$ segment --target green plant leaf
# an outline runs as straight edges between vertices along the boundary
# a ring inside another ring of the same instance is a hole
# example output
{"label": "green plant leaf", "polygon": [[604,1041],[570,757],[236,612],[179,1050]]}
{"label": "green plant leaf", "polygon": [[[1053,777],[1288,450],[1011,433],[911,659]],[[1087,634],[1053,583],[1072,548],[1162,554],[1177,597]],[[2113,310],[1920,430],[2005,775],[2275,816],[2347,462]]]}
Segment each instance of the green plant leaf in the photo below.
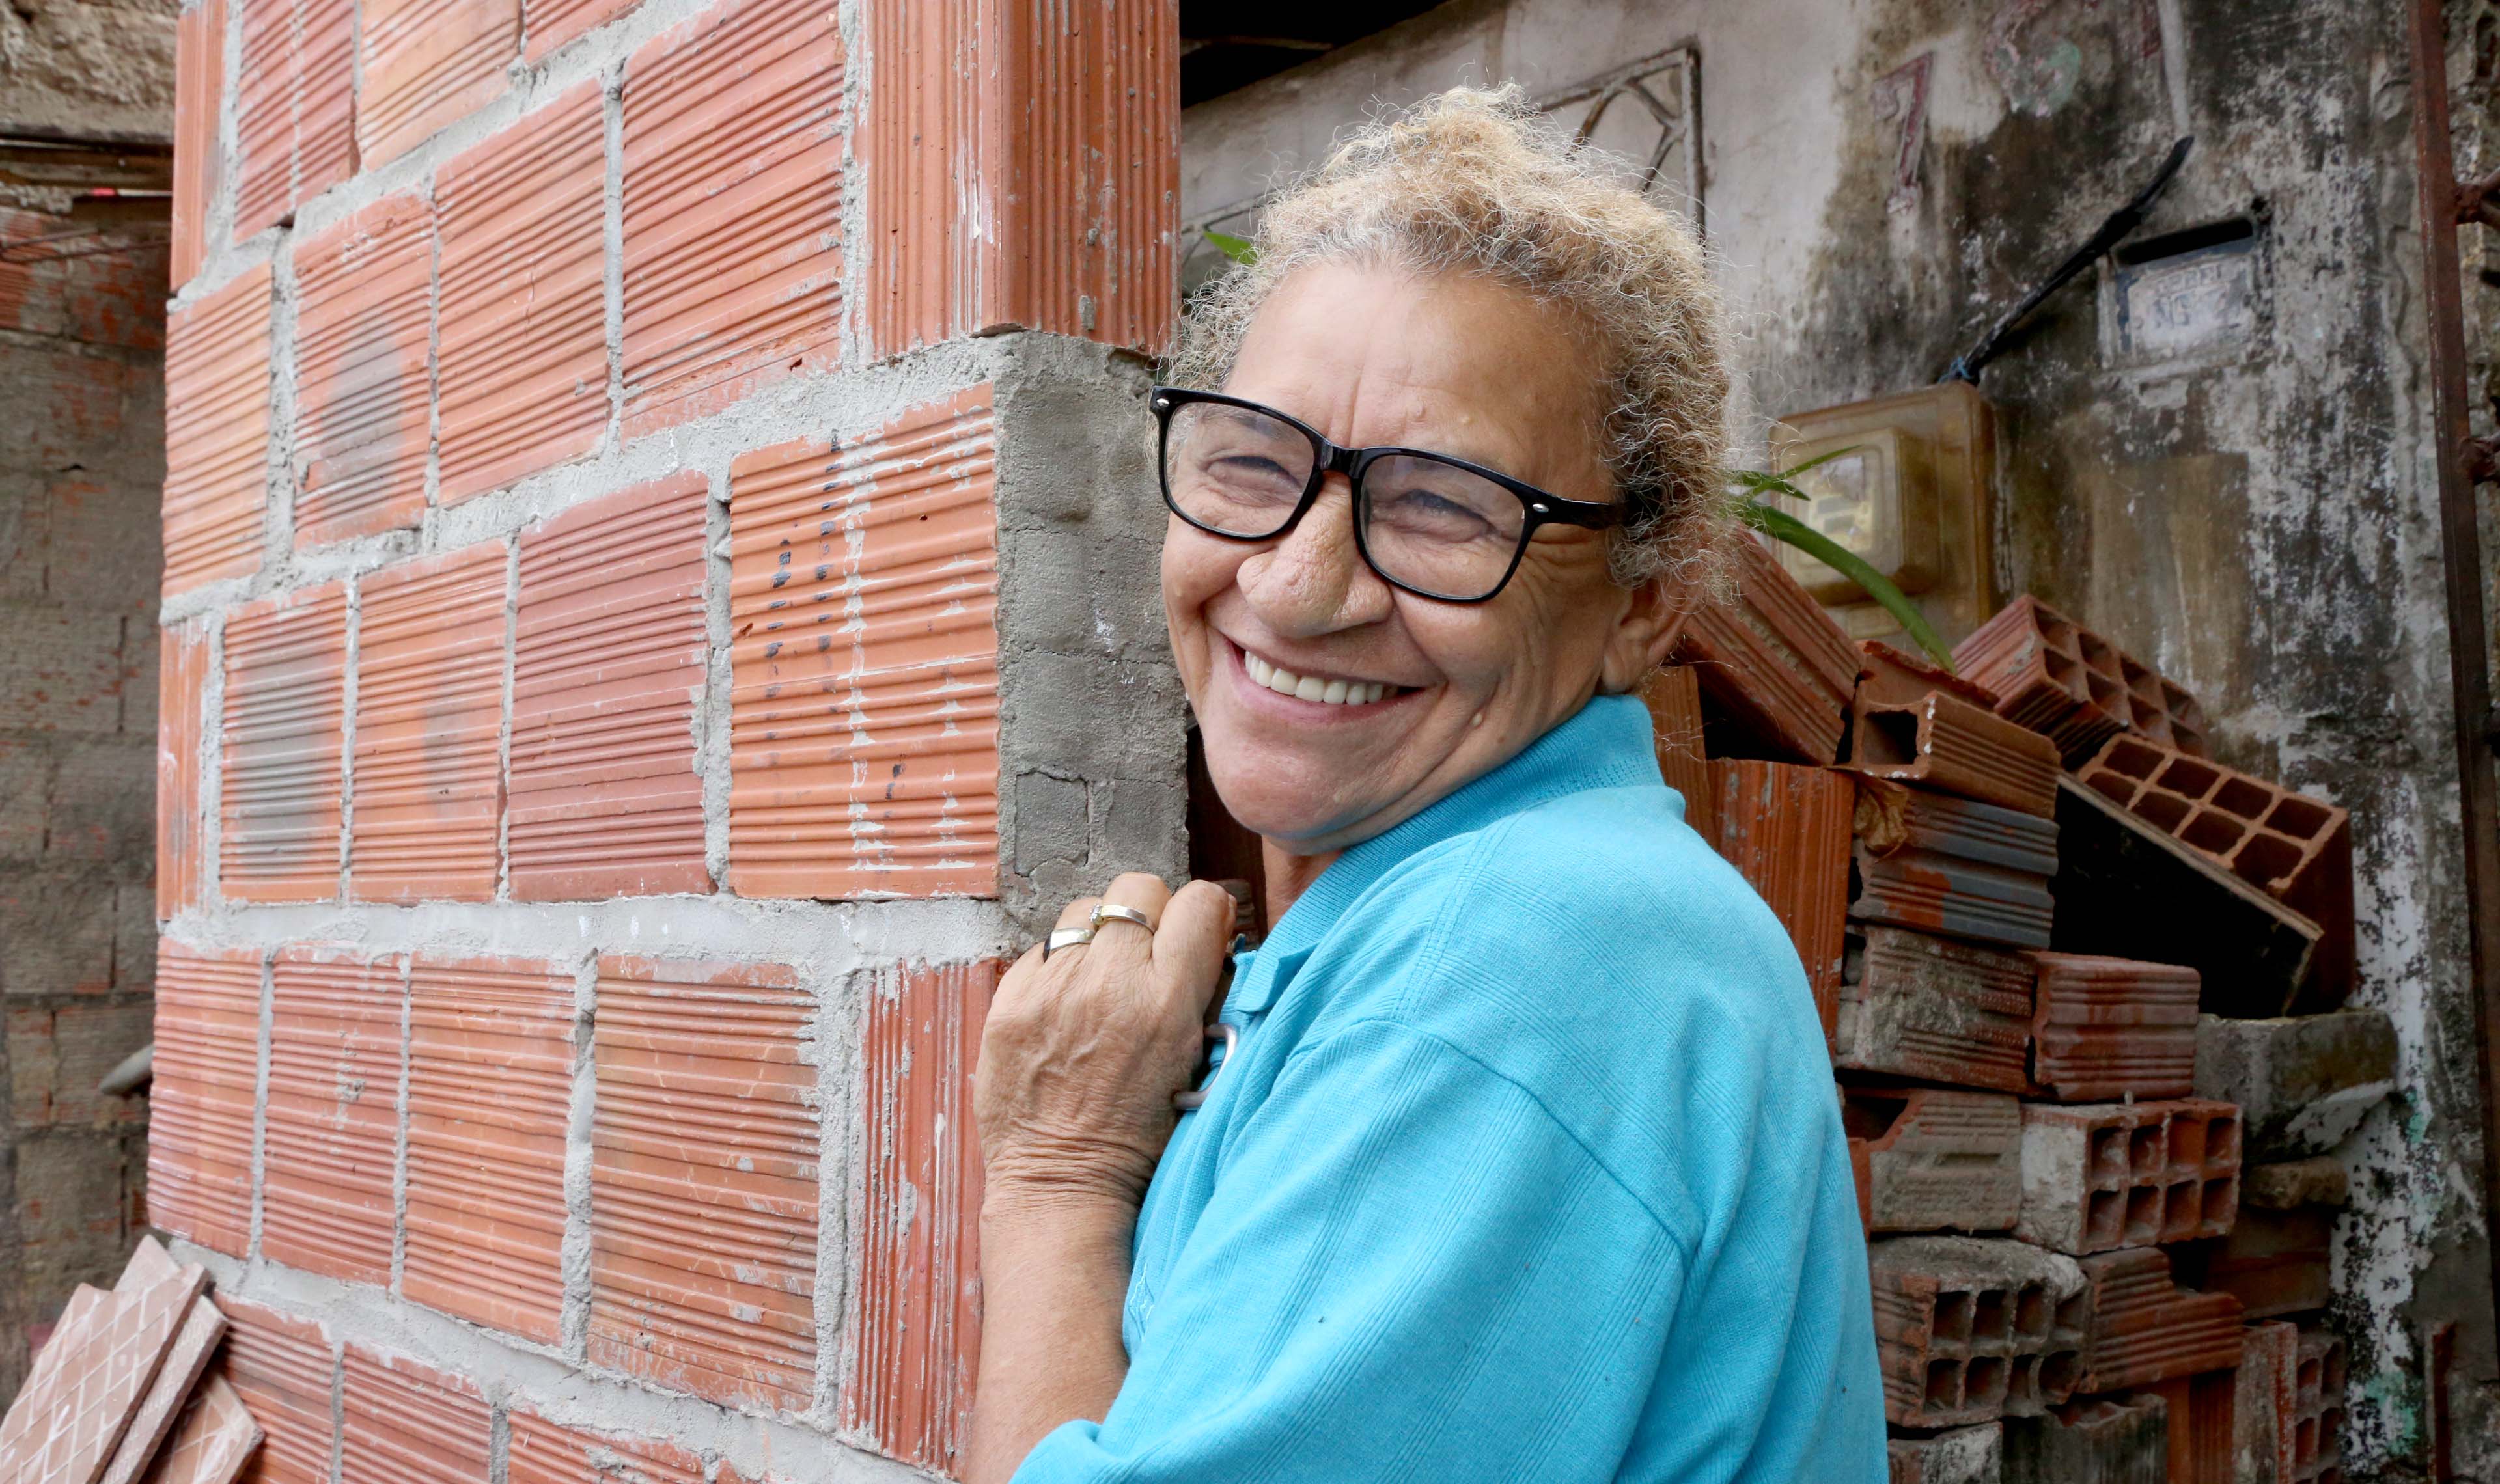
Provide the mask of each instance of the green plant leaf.
{"label": "green plant leaf", "polygon": [[1205,229],[1202,233],[1204,240],[1236,264],[1247,266],[1254,263],[1257,257],[1256,247],[1250,240],[1234,235]]}
{"label": "green plant leaf", "polygon": [[1793,483],[1793,477],[1860,449],[1864,445],[1848,445],[1827,450],[1788,470],[1776,472],[1760,470],[1739,469],[1727,471],[1727,478],[1750,495],[1772,494],[1802,500],[1812,498]]}
{"label": "green plant leaf", "polygon": [[1823,561],[1858,584],[1892,616],[1937,666],[1950,675],[1956,672],[1950,651],[1909,597],[1863,559],[1780,509],[1749,500],[1739,510],[1746,524]]}

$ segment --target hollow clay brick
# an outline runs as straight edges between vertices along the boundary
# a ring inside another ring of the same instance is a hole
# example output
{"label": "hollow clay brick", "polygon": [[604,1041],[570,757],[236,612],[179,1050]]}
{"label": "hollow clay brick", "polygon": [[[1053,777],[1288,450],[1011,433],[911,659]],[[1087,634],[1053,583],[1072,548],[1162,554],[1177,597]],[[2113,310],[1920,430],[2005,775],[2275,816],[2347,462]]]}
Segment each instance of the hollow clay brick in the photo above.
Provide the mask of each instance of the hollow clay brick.
{"label": "hollow clay brick", "polygon": [[2342,1484],[2344,1474],[2342,1437],[2347,1383],[2346,1346],[2342,1338],[2313,1330],[2300,1332],[2296,1356],[2294,1411],[2292,1417],[2292,1469],[2284,1477],[2294,1484]]}
{"label": "hollow clay brick", "polygon": [[2081,1399],[2037,1417],[2012,1420],[2005,1424],[2003,1484],[2170,1484],[2167,1402],[2159,1395]]}
{"label": "hollow clay brick", "polygon": [[2019,1214],[2023,1196],[2023,1112],[2015,1099],[2006,1095],[1928,1088],[1882,1089],[1843,1088],[1843,1106],[1855,1162],[1863,1163],[1868,1228],[1872,1233],[1964,1232],[2010,1232]]}
{"label": "hollow clay brick", "polygon": [[978,1221],[983,1163],[971,1110],[971,1078],[988,1004],[1003,965],[984,962],[885,973],[869,991],[862,1058],[861,1114],[867,1133],[856,1204],[863,1238],[848,1330],[852,1365],[841,1398],[842,1427],[867,1433],[880,1452],[917,1467],[953,1474],[960,1464],[979,1357]]}
{"label": "hollow clay brick", "polygon": [[166,360],[166,471],[163,509],[164,593],[169,596],[257,570],[263,554],[263,513],[267,499],[271,396],[270,345],[273,276],[266,264],[251,268],[193,304],[169,311]]}
{"label": "hollow clay brick", "polygon": [[594,1039],[597,1085],[591,1198],[592,1239],[588,1360],[592,1365],[720,1402],[803,1410],[810,1399],[816,1363],[814,1303],[818,1209],[818,1111],[813,1105],[817,1072],[806,1050],[813,1002],[789,970],[775,966],[706,964],[609,956],[600,959]]}
{"label": "hollow clay brick", "polygon": [[204,258],[209,203],[216,197],[223,155],[216,143],[223,97],[222,54],[226,11],[225,0],[206,0],[181,12],[177,24],[176,49],[175,153],[171,207],[170,289],[181,290],[198,271]]}
{"label": "hollow clay brick", "polygon": [[298,547],[416,525],[424,511],[424,483],[430,445],[431,375],[429,365],[434,240],[433,214],[417,195],[385,197],[296,247],[297,442],[305,461],[295,506],[295,542]]}
{"label": "hollow clay brick", "polygon": [[2053,903],[2048,880],[2058,867],[2058,826],[2053,821],[2021,811],[1872,779],[1860,783],[1856,806],[1858,894],[1848,909],[1850,918],[2022,948],[2050,947]]}
{"label": "hollow clay brick", "polygon": [[355,133],[368,169],[385,164],[424,139],[501,95],[518,44],[519,0],[362,0],[364,67]]}
{"label": "hollow clay brick", "polygon": [[1827,765],[1835,762],[1859,675],[1859,653],[1838,627],[1758,541],[1736,542],[1738,594],[1733,602],[1704,604],[1687,620],[1676,645],[1677,662],[1694,667],[1703,692],[1753,742],[1797,762]]}
{"label": "hollow clay brick", "polygon": [[482,1325],[547,1343],[557,1342],[563,1299],[562,1249],[566,1222],[565,1155],[574,1069],[575,974],[570,968],[536,961],[419,955],[411,966],[403,1291],[406,1298]]}
{"label": "hollow clay brick", "polygon": [[2296,1205],[2286,1209],[2259,1206],[2244,1197],[2240,1212],[2226,1238],[2206,1251],[2200,1287],[2237,1297],[2251,1320],[2322,1311],[2332,1301],[2331,1270],[2336,1208],[2323,1205]]}
{"label": "hollow clay brick", "polygon": [[1991,1423],[1927,1434],[1888,1437],[1889,1484],[2000,1484],[2003,1447],[2002,1425]]}
{"label": "hollow clay brick", "polygon": [[1718,835],[1710,773],[1702,737],[1703,720],[1696,673],[1688,666],[1662,666],[1649,676],[1640,692],[1652,717],[1656,756],[1663,779],[1684,801],[1686,823],[1716,848]]}
{"label": "hollow clay brick", "polygon": [[2008,1092],[2023,1092],[2028,1087],[2028,1048],[2034,975],[2022,956],[1894,928],[1868,925],[1853,935],[1844,961],[1834,1042],[1835,1067]]}
{"label": "hollow clay brick", "polygon": [[499,770],[506,663],[507,546],[499,540],[382,570],[362,579],[348,892],[358,901],[491,900],[496,892],[501,786]]}
{"label": "hollow clay brick", "polygon": [[2015,600],[1954,648],[1957,669],[1963,677],[1995,693],[1998,713],[2051,737],[2070,765],[2089,755],[2122,730],[2200,757],[2206,750],[2202,709],[2188,692],[2028,594]]}
{"label": "hollow clay brick", "polygon": [[213,658],[211,638],[204,623],[195,621],[166,625],[160,631],[160,701],[156,764],[155,855],[155,913],[162,921],[204,902],[203,826],[200,770],[206,683]]}
{"label": "hollow clay brick", "polygon": [[609,414],[605,321],[603,194],[605,145],[600,83],[587,81],[440,167],[435,177],[440,238],[439,338],[439,501],[447,506],[594,449],[604,433]]}
{"label": "hollow clay brick", "polygon": [[2133,1248],[2080,1258],[2087,1284],[2089,1326],[2078,1391],[2095,1392],[2126,1390],[2177,1378],[2231,1369],[2240,1362],[2241,1303],[2231,1296],[2185,1290],[2174,1285],[2169,1256],[2158,1248]]}
{"label": "hollow clay brick", "polygon": [[1921,786],[2043,817],[2054,816],[2058,759],[2054,747],[2042,737],[1943,690],[1934,690],[1908,704],[1894,705],[1868,701],[1862,692],[1853,709],[1852,768],[1875,777]]}
{"label": "hollow clay brick", "polygon": [[339,883],[345,644],[345,594],[342,583],[332,582],[247,605],[232,611],[226,623],[218,886],[224,899],[247,902],[323,901],[336,897]]}
{"label": "hollow clay brick", "polygon": [[988,0],[873,0],[864,21],[870,70],[854,150],[867,174],[865,319],[877,355],[1015,325],[1160,354],[1177,310],[1173,244],[1177,234],[1179,108],[1174,0],[1128,0],[1088,10],[1083,20],[1044,21],[1042,13]]}
{"label": "hollow clay brick", "polygon": [[526,40],[525,60],[533,66],[569,42],[579,37],[607,21],[633,9],[636,0],[522,0],[521,12]]}
{"label": "hollow clay brick", "polygon": [[2074,779],[2059,779],[2057,874],[2050,886],[2057,906],[2051,946],[2060,951],[2188,966],[2201,975],[2201,1008],[2208,1013],[2244,1016],[2281,1015],[2306,979],[2319,926]]}
{"label": "hollow clay brick", "polygon": [[509,1411],[510,1435],[507,1478],[510,1484],[579,1484],[596,1479],[601,1484],[707,1484],[701,1458],[671,1441],[565,1428],[517,1407]]}
{"label": "hollow clay brick", "polygon": [[689,472],[582,505],[521,534],[507,840],[511,895],[518,901],[543,901],[710,890],[705,865],[702,786],[694,756],[695,699],[705,680],[706,479]]}
{"label": "hollow clay brick", "polygon": [[[242,23],[242,60],[236,105],[235,216],[231,237],[238,243],[289,216],[300,204],[355,173],[354,95],[356,0],[238,0]],[[213,41],[209,63],[216,66],[221,43]]]}
{"label": "hollow clay brick", "polygon": [[922,406],[837,449],[815,443],[790,443],[744,455],[733,465],[731,621],[733,682],[728,884],[740,895],[816,897],[990,895],[998,883],[998,553],[993,499],[996,445],[991,388],[984,384]]}
{"label": "hollow clay brick", "polygon": [[623,382],[627,438],[721,410],[769,380],[798,369],[824,370],[837,361],[839,315],[843,54],[834,12],[815,0],[721,0],[709,12],[645,44],[628,63],[623,103]]}
{"label": "hollow clay brick", "polygon": [[1859,642],[1859,677],[1855,699],[1866,705],[1912,706],[1931,692],[1942,691],[1981,709],[1993,710],[1994,693],[1940,667],[1922,656],[1880,641]]}
{"label": "hollow clay brick", "polygon": [[405,1358],[377,1352],[352,1343],[345,1347],[342,1363],[341,1484],[473,1484],[487,1477],[492,1417],[475,1383]]}
{"label": "hollow clay brick", "polygon": [[369,961],[345,950],[294,946],[280,951],[273,964],[269,1084],[266,1109],[260,1253],[272,1261],[350,1281],[384,1284],[389,1278],[394,1234],[393,1185],[405,1009],[405,964],[395,959]]}
{"label": "hollow clay brick", "polygon": [[1990,1421],[2001,1415],[2030,1415],[2066,1400],[2077,1376],[2086,1314],[2084,1281],[2074,1260],[2003,1238],[1906,1237],[1875,1241],[1869,1248],[1875,1324],[1889,1420],[1901,1427],[1937,1428]]}
{"label": "hollow clay brick", "polygon": [[2193,1092],[2199,974],[2191,968],[2091,956],[2038,951],[2029,956],[2037,972],[2032,1037],[2032,1095],[2062,1103],[2183,1097]]}
{"label": "hollow clay brick", "polygon": [[2277,1161],[2328,1152],[2341,1143],[2393,1088],[2398,1069],[2398,1045],[2391,1020],[2382,1009],[2352,1009],[2315,1015],[2248,1019],[2203,1016],[2198,1023],[2194,1080],[2196,1095],[2238,1104],[2246,1120],[2251,1159]]}
{"label": "hollow clay brick", "polygon": [[331,1475],[335,1430],[333,1405],[336,1384],[336,1364],[330,1339],[319,1323],[221,1294],[215,1300],[230,1324],[218,1369],[264,1432],[264,1439],[244,1476],[251,1484],[326,1484]]}
{"label": "hollow clay brick", "polygon": [[1718,852],[1742,874],[1785,926],[1799,955],[1827,1039],[1834,1034],[1848,902],[1854,794],[1849,780],[1832,771],[1749,759],[1713,759],[1710,763]]}
{"label": "hollow clay brick", "polygon": [[2238,1209],[2242,1149],[2237,1110],[2228,1105],[2196,1100],[2060,1106],[2033,1103],[2023,1105],[2023,1210],[2015,1231],[2022,1239],[2078,1255],[2219,1236],[2229,1231]]}
{"label": "hollow clay brick", "polygon": [[159,941],[155,994],[154,1071],[149,1099],[148,1216],[154,1227],[237,1258],[247,1256],[251,1213],[251,1174],[262,987],[261,954],[255,949],[199,949],[169,938]]}
{"label": "hollow clay brick", "polygon": [[2218,1370],[2199,1374],[2176,1376],[2151,1385],[2136,1395],[2161,1398],[2169,1418],[2167,1478],[2177,1484],[2238,1484],[2240,1464],[2236,1450],[2236,1370]]}

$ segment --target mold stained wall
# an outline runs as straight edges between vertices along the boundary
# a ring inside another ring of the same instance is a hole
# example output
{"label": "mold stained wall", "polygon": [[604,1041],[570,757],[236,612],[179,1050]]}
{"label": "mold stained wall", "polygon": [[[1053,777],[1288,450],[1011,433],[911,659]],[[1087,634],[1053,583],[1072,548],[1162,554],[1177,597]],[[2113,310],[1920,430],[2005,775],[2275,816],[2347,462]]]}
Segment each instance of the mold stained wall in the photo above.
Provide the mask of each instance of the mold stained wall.
{"label": "mold stained wall", "polygon": [[[2192,688],[2208,707],[2226,762],[2332,798],[2354,812],[2363,1002],[2387,1007],[2403,1037],[2403,1085],[2342,1151],[2358,1175],[2336,1255],[2341,1324],[2355,1341],[2355,1459],[2400,1474],[2421,1447],[2420,1326],[2457,1319],[2456,1464],[2470,1477],[2500,1472],[2478,1124],[2435,488],[2428,455],[2404,16],[2394,0],[2286,5],[2277,0],[1757,0],[1743,5],[1619,0],[1463,0],[1184,115],[1183,221],[1202,224],[1322,155],[1333,130],[1373,106],[1455,82],[1516,79],[1540,97],[1672,46],[1699,55],[1700,203],[1738,329],[1742,385],[1731,412],[1740,454],[1759,453],[1767,417],[1924,384],[2139,185],[2179,133],[2195,134],[2196,150],[2136,240],[2232,219],[2253,228],[2253,308],[2216,343],[2183,355],[2123,354],[2104,319],[2119,265],[2106,261],[2059,293],[1984,378],[2000,414],[1996,563],[2000,593],[2037,592]],[[2451,77],[2473,73],[2470,27]]]}

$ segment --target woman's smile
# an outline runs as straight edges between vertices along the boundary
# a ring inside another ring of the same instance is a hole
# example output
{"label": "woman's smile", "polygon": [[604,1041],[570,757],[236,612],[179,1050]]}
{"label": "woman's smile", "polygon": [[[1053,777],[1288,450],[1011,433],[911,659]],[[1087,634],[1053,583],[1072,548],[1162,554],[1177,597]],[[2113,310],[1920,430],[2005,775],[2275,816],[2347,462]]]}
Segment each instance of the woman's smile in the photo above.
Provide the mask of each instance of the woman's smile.
{"label": "woman's smile", "polygon": [[1256,694],[1245,698],[1249,704],[1271,707],[1269,713],[1300,723],[1378,718],[1389,706],[1417,694],[1423,687],[1359,676],[1315,663],[1273,661],[1220,633],[1231,676]]}

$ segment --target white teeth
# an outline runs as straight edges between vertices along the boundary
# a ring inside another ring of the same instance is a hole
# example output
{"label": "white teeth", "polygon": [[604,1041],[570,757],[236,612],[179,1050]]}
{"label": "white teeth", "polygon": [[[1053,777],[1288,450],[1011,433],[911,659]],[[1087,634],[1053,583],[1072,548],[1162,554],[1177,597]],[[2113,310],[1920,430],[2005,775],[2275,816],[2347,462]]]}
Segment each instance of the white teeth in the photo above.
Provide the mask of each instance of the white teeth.
{"label": "white teeth", "polygon": [[1330,680],[1325,686],[1321,699],[1327,704],[1343,704],[1347,699],[1349,688],[1348,682],[1341,680]]}
{"label": "white teeth", "polygon": [[1392,689],[1386,682],[1365,682],[1299,676],[1268,662],[1257,655],[1243,650],[1244,669],[1254,682],[1282,694],[1305,700],[1333,705],[1367,705],[1383,699]]}

